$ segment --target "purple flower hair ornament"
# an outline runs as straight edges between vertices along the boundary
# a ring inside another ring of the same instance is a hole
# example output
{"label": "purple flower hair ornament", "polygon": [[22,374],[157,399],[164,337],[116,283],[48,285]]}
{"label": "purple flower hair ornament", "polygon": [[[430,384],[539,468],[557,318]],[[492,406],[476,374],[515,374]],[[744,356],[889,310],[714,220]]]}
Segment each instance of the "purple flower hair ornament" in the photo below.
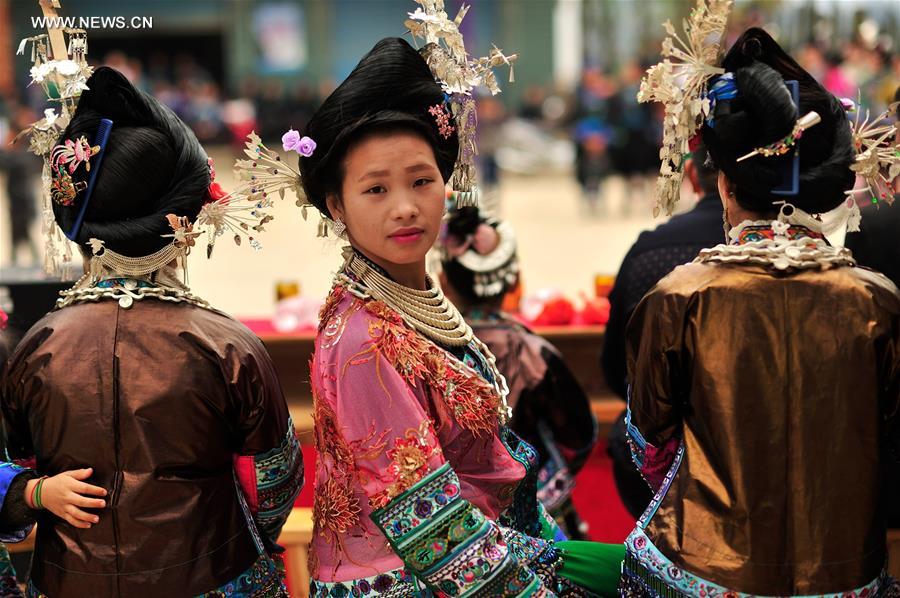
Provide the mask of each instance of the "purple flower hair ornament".
{"label": "purple flower hair ornament", "polygon": [[302,156],[307,157],[312,156],[316,148],[316,142],[311,138],[307,136],[300,136],[299,132],[293,129],[289,129],[282,137],[282,144],[285,151],[295,151]]}

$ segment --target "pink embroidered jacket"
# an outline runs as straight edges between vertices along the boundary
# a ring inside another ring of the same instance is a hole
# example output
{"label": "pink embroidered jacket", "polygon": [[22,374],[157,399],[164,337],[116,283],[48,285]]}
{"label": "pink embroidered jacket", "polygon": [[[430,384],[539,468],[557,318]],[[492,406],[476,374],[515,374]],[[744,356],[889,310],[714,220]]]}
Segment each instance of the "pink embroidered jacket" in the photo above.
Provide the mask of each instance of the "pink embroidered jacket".
{"label": "pink embroidered jacket", "polygon": [[[496,520],[511,505],[527,469],[523,463],[535,458],[533,448],[528,458],[508,449],[499,436],[499,396],[488,382],[470,366],[407,326],[398,314],[379,301],[358,298],[337,285],[324,307],[311,365],[317,452],[313,539],[309,556],[314,595],[326,591],[332,582],[367,583],[364,578],[383,584],[410,580],[457,595],[472,591],[479,575],[463,566],[435,571],[435,565],[458,545],[476,546],[491,565],[512,559],[511,575],[542,595],[539,581],[507,554],[507,543]],[[431,530],[430,521],[445,505],[464,505],[455,510],[470,514],[457,520],[474,535],[463,537]]]}

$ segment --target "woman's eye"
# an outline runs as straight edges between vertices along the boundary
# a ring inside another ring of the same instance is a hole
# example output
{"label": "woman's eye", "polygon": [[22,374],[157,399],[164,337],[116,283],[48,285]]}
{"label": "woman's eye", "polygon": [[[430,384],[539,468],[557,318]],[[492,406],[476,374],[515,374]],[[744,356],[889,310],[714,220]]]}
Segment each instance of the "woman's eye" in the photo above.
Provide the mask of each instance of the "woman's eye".
{"label": "woman's eye", "polygon": [[414,186],[415,187],[416,187],[428,184],[434,181],[432,180],[434,179],[426,178],[420,178],[415,181]]}
{"label": "woman's eye", "polygon": [[374,193],[376,194],[385,192],[385,188],[383,186],[377,185],[376,185],[365,191],[365,193]]}

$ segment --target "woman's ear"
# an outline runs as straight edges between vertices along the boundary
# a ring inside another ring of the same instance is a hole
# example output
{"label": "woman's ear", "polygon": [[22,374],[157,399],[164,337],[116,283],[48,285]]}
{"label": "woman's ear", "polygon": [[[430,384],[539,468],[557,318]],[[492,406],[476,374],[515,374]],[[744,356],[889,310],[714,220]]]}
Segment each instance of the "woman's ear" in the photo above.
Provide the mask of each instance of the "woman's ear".
{"label": "woman's ear", "polygon": [[344,220],[344,215],[341,203],[336,193],[328,193],[326,196],[326,206],[334,221],[338,219]]}
{"label": "woman's ear", "polygon": [[723,171],[719,171],[717,183],[719,195],[723,205],[727,207],[729,201],[734,201],[734,196],[733,185]]}

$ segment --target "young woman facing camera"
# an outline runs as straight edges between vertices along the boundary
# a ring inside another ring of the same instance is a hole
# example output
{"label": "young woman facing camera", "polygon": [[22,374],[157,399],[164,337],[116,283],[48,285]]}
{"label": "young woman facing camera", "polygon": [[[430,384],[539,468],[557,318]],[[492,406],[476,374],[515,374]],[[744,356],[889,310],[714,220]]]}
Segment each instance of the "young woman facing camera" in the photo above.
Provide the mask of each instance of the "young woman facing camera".
{"label": "young woman facing camera", "polygon": [[346,235],[353,247],[372,262],[387,272],[394,281],[411,288],[422,290],[426,288],[425,255],[436,239],[439,231],[444,207],[444,180],[429,141],[413,129],[387,128],[369,133],[347,151],[343,164],[343,179],[339,193],[328,193],[326,203],[329,212],[346,226]]}
{"label": "young woman facing camera", "polygon": [[[279,188],[303,189],[299,204],[317,209],[323,217],[320,234],[329,227],[349,244],[322,313],[311,369],[317,454],[313,538],[310,552],[311,596],[367,595],[392,596],[432,595],[477,596],[588,595],[614,592],[624,548],[565,540],[536,498],[537,452],[507,429],[506,385],[491,354],[426,272],[426,255],[440,234],[446,183],[470,192],[474,107],[469,93],[446,93],[428,67],[442,64],[445,82],[461,64],[448,60],[447,49],[430,43],[422,56],[402,39],[380,40],[312,117],[303,135],[291,130],[283,138],[284,148],[300,152],[299,180],[286,177]],[[283,167],[258,167],[254,174],[264,187]],[[281,160],[259,144],[255,151],[267,153],[258,164]],[[466,72],[468,82],[485,76]],[[245,161],[238,168],[257,167]]]}

